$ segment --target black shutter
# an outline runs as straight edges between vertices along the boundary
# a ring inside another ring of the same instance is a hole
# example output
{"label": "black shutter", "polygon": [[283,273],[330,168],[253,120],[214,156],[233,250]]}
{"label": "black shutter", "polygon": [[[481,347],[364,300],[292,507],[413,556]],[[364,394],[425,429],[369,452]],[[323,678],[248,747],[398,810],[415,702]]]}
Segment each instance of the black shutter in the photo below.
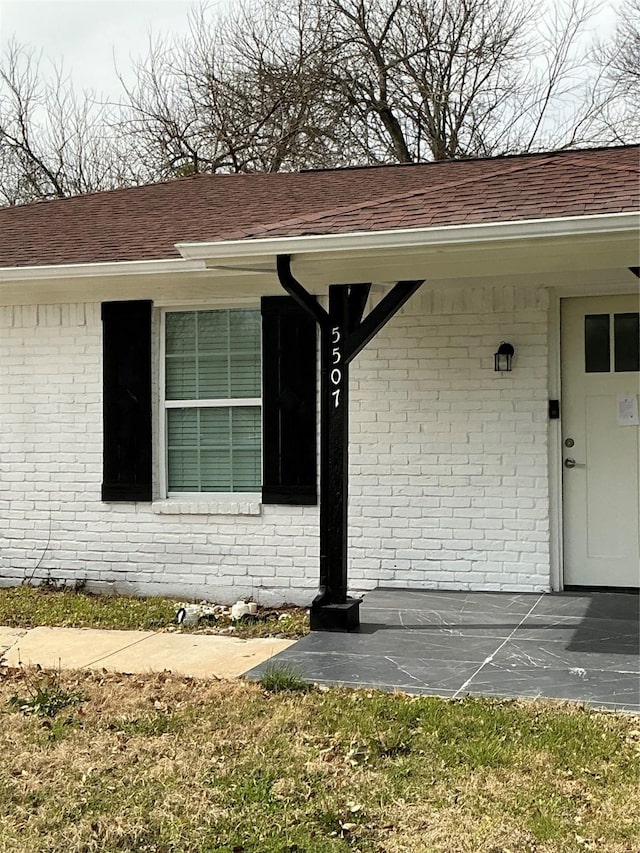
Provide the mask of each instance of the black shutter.
{"label": "black shutter", "polygon": [[317,503],[316,420],[316,325],[314,319],[289,296],[263,297],[261,304],[262,315],[263,425],[263,477],[262,500],[267,504],[313,505]]}
{"label": "black shutter", "polygon": [[148,300],[102,303],[103,339],[103,470],[102,501],[150,501],[152,497],[152,465],[151,370],[151,315],[152,303]]}

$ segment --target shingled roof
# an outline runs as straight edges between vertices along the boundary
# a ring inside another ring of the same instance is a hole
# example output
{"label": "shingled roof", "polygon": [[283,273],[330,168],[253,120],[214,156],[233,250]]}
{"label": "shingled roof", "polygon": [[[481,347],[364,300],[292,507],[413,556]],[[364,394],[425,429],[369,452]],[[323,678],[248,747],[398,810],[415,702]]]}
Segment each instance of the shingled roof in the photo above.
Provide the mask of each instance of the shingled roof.
{"label": "shingled roof", "polygon": [[271,174],[199,175],[151,185],[121,189],[0,210],[0,267],[30,266],[179,258],[175,244],[261,237],[343,233],[615,213],[640,210],[640,146],[619,147],[433,163]]}

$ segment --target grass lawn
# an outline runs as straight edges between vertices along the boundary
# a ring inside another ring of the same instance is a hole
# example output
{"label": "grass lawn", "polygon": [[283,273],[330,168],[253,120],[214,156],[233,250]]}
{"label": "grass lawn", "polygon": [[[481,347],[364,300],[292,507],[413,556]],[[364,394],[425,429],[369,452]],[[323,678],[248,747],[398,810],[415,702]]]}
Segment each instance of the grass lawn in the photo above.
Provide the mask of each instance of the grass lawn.
{"label": "grass lawn", "polygon": [[434,698],[339,690],[269,692],[258,685],[193,680],[166,675],[142,677],[91,673],[45,673],[0,669],[0,853],[80,853],[122,851],[133,853],[327,853],[334,851],[530,853],[600,851],[635,853],[640,849],[640,720],[547,703],[474,699],[453,702]]}
{"label": "grass lawn", "polygon": [[[36,587],[23,585],[15,587],[0,589],[0,625],[25,628],[44,626],[99,628],[130,630],[165,630],[175,625],[176,601],[163,598],[138,598],[130,596],[93,595],[81,591],[55,589],[45,585]],[[241,638],[276,636],[295,639],[309,632],[309,620],[305,610],[300,608],[288,608],[286,620],[279,620],[277,614],[253,624],[232,623],[230,619],[222,618],[212,626],[188,628],[184,625],[176,629],[182,632],[228,633]]]}

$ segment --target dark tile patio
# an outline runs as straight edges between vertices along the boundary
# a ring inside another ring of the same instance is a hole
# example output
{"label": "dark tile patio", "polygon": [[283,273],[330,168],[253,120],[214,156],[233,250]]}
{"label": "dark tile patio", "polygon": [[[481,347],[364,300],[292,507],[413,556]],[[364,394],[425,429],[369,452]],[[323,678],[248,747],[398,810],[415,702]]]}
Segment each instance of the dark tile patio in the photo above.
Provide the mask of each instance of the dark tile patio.
{"label": "dark tile patio", "polygon": [[[574,592],[535,594],[452,592],[378,589],[366,595],[361,606],[361,629],[357,634],[314,632],[271,660],[289,664],[307,680],[318,683],[399,690],[458,698],[467,694],[506,697],[542,697],[585,702],[595,707],[640,712],[640,596],[613,592]],[[248,672],[248,678],[260,678],[265,664]]]}

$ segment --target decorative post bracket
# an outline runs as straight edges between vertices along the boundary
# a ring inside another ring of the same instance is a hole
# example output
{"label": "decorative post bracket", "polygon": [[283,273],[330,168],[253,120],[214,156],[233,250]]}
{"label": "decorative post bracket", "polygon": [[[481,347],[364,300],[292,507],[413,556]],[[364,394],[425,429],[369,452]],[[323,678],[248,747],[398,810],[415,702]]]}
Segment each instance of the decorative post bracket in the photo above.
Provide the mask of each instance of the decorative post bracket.
{"label": "decorative post bracket", "polygon": [[320,486],[320,568],[319,591],[311,606],[311,630],[351,631],[359,628],[359,600],[347,596],[348,491],[348,454],[349,364],[420,287],[423,281],[399,281],[363,319],[371,285],[367,283],[347,285],[330,285],[328,310],[324,309],[292,275],[290,255],[277,255],[277,270],[280,283],[288,294],[315,319],[320,329],[321,344]]}

